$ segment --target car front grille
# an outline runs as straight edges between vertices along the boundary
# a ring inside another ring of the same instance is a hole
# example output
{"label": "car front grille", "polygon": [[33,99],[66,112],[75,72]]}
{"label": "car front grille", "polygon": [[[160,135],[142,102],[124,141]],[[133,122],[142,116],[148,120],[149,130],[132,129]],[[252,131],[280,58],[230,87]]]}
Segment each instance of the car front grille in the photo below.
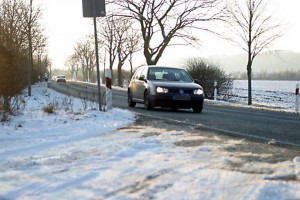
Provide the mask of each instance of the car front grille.
{"label": "car front grille", "polygon": [[[194,92],[194,90],[188,89],[169,89],[169,93],[182,94],[193,94]],[[184,92],[183,93],[181,92],[180,91],[180,90]]]}

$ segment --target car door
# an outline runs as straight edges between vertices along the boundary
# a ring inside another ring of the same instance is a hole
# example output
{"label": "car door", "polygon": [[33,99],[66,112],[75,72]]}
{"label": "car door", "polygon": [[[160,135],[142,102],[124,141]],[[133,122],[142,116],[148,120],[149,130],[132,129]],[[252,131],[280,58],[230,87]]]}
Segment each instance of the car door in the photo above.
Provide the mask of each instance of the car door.
{"label": "car door", "polygon": [[134,74],[130,83],[130,90],[132,94],[132,98],[135,99],[139,98],[138,97],[138,86],[139,82],[138,80],[140,76],[142,69],[142,67],[138,68]]}
{"label": "car door", "polygon": [[141,71],[137,80],[136,79],[137,83],[137,98],[141,101],[143,101],[144,97],[144,93],[146,85],[146,81],[145,81],[147,77],[147,72],[148,68],[146,67],[142,67]]}

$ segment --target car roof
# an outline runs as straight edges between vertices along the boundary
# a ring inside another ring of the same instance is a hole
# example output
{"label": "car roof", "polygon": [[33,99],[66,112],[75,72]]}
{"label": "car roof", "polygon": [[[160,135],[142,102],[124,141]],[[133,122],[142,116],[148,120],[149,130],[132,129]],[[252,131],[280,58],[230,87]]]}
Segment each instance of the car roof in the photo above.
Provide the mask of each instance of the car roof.
{"label": "car roof", "polygon": [[151,68],[166,68],[179,69],[184,69],[182,67],[172,66],[165,66],[153,65],[149,65],[146,67]]}

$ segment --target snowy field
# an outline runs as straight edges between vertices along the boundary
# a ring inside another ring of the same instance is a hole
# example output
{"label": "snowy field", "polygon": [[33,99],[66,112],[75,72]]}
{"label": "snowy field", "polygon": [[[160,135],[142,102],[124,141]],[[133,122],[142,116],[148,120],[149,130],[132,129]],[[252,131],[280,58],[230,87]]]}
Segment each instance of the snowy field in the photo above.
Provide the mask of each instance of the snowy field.
{"label": "snowy field", "polygon": [[[252,83],[252,100],[254,104],[273,107],[278,109],[282,109],[290,111],[295,111],[295,97],[296,83],[300,83],[300,79],[299,81],[261,81],[253,80]],[[248,82],[245,80],[235,80],[234,83],[232,92],[233,96],[230,100],[238,102],[242,102],[247,103],[248,99]]]}
{"label": "snowy field", "polygon": [[[191,200],[214,199],[259,199],[263,200],[300,199],[300,157],[296,157],[290,161],[275,163],[252,162],[246,163],[230,154],[225,154],[224,145],[244,144],[242,140],[235,140],[223,141],[217,137],[212,138],[219,142],[212,144],[208,143],[187,147],[183,147],[175,144],[187,139],[201,140],[205,136],[193,135],[182,131],[149,127],[141,127],[134,125],[134,114],[128,111],[115,108],[107,113],[99,112],[89,108],[98,107],[91,103],[74,98],[70,98],[46,88],[45,85],[36,85],[32,87],[33,96],[26,99],[26,106],[21,116],[14,117],[7,123],[0,124],[0,200],[22,199],[109,199],[120,200],[153,199]],[[55,113],[49,114],[44,112],[42,108],[51,103],[55,105]],[[234,165],[240,166],[239,170],[235,170]],[[257,156],[246,153],[245,156]],[[267,153],[260,156],[269,157]]]}

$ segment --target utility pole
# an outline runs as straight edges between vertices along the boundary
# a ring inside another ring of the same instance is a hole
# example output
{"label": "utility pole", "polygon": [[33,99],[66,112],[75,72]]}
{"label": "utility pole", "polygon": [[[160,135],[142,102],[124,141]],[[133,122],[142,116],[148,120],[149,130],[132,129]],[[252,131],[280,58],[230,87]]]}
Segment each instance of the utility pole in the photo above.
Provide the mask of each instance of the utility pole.
{"label": "utility pole", "polygon": [[100,75],[99,62],[98,45],[97,29],[96,18],[96,5],[95,0],[93,0],[93,8],[94,6],[93,13],[93,18],[94,28],[95,44],[96,61],[97,77],[98,94],[99,111],[102,111],[102,107],[101,94],[101,85],[100,81],[101,79]]}

